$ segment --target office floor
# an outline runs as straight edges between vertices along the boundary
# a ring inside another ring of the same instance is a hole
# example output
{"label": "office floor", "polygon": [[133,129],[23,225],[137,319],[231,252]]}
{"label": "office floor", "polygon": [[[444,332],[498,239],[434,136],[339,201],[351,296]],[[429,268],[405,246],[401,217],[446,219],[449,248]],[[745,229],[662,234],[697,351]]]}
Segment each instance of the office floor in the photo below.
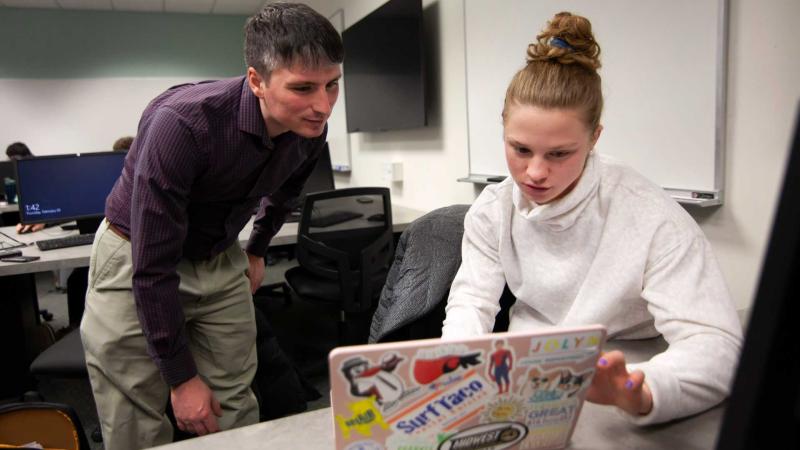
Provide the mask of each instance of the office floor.
{"label": "office floor", "polygon": [[[336,316],[332,313],[321,313],[312,305],[296,301],[286,307],[281,297],[277,295],[257,299],[256,304],[265,314],[273,328],[281,347],[304,375],[306,379],[322,395],[319,399],[308,402],[308,411],[329,406],[329,385],[327,371],[325,364],[327,351],[332,346],[336,333]],[[104,445],[91,441],[90,437],[97,424],[97,415],[89,383],[86,379],[71,380],[67,379],[41,380],[37,389],[45,400],[70,404],[76,411],[86,432],[92,450],[102,449]],[[53,315],[50,324],[57,333],[68,325],[66,293],[56,287],[58,281],[52,272],[37,274],[37,288],[40,307]],[[267,267],[266,284],[282,281],[284,271],[296,264],[295,260],[282,259],[275,265]],[[311,316],[315,320],[307,320]]]}

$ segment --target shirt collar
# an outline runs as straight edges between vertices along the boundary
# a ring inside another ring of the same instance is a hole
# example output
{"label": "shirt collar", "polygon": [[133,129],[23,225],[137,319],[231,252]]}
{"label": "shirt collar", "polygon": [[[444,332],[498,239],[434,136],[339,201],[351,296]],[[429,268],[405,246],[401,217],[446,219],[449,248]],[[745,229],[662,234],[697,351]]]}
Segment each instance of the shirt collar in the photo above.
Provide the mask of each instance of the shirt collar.
{"label": "shirt collar", "polygon": [[275,144],[268,134],[260,108],[259,100],[251,90],[248,85],[246,77],[243,76],[239,110],[239,130],[259,137],[264,149],[274,150]]}
{"label": "shirt collar", "polygon": [[544,205],[538,205],[524,197],[516,183],[513,184],[512,197],[515,208],[526,220],[546,224],[556,229],[563,230],[573,225],[588,204],[599,183],[599,179],[596,158],[592,152],[588,157],[581,177],[573,190],[560,199]]}

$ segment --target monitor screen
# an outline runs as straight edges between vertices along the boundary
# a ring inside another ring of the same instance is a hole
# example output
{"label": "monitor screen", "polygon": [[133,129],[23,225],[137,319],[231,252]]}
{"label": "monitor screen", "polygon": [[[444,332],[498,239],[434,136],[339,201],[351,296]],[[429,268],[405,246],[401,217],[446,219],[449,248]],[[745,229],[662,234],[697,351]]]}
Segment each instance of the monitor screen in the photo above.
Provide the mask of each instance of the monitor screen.
{"label": "monitor screen", "polygon": [[301,200],[307,193],[332,190],[334,189],[334,180],[330,152],[327,142],[324,147],[315,166],[304,187],[300,196]]}
{"label": "monitor screen", "polygon": [[390,0],[344,31],[342,35],[345,52],[343,71],[347,132],[379,131],[422,127],[426,125],[423,20],[421,0]]}
{"label": "monitor screen", "polygon": [[78,219],[103,217],[106,198],[121,173],[126,152],[99,152],[38,157],[19,160],[17,164],[17,193],[19,201],[20,220],[23,224],[60,222]]}
{"label": "monitor screen", "polygon": [[795,283],[800,277],[800,108],[795,127],[793,144],[790,150],[781,192],[773,221],[772,230],[762,268],[737,371],[717,442],[717,449],[736,449],[767,448],[770,442],[780,443],[779,448],[800,448],[800,349],[795,335],[800,319],[798,289]]}
{"label": "monitor screen", "polygon": [[285,218],[287,222],[295,222],[299,221],[300,215],[306,195],[310,193],[333,190],[335,189],[331,159],[329,148],[327,142],[325,145],[313,170],[306,182],[299,196],[289,207],[290,211]]}

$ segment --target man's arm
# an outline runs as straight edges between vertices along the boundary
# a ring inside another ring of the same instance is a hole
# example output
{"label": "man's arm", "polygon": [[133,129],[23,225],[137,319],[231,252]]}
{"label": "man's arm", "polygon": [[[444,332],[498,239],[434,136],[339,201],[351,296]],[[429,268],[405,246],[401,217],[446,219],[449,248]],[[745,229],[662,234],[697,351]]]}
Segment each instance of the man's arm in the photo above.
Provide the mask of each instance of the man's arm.
{"label": "man's arm", "polygon": [[313,171],[324,143],[324,134],[319,141],[319,146],[310,158],[305,161],[287,180],[275,193],[262,199],[246,249],[248,255],[264,258],[270,241],[280,229],[284,223],[287,215],[290,211],[291,207],[300,195],[307,180]]}
{"label": "man's arm", "polygon": [[148,124],[139,129],[140,142],[133,182],[130,228],[133,264],[133,290],[139,317],[149,350],[165,381],[171,386],[176,386],[196,375],[197,371],[184,334],[184,317],[178,294],[179,279],[176,268],[182,256],[182,246],[187,234],[188,222],[186,213],[190,191],[197,169],[197,156],[192,133],[175,112],[163,108],[153,114]]}
{"label": "man's arm", "polygon": [[184,317],[178,290],[180,281],[177,270],[188,228],[188,221],[186,213],[190,191],[197,173],[199,156],[194,137],[180,116],[170,110],[162,109],[154,114],[149,123],[139,131],[139,145],[131,204],[131,241],[133,261],[133,288],[138,314],[147,343],[149,352],[171,390],[171,401],[179,429],[200,435],[218,431],[217,417],[221,415],[221,407],[212,392],[199,376],[185,336]]}

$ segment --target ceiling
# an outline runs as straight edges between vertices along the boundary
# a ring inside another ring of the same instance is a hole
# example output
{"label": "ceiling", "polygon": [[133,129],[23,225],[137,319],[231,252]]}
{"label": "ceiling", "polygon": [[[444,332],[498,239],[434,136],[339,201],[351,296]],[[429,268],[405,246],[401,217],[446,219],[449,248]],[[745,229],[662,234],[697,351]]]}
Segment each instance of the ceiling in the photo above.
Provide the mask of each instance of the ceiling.
{"label": "ceiling", "polygon": [[164,13],[188,13],[234,15],[250,15],[259,10],[262,5],[269,2],[268,0],[0,0],[0,9],[4,7],[73,10],[125,11]]}

